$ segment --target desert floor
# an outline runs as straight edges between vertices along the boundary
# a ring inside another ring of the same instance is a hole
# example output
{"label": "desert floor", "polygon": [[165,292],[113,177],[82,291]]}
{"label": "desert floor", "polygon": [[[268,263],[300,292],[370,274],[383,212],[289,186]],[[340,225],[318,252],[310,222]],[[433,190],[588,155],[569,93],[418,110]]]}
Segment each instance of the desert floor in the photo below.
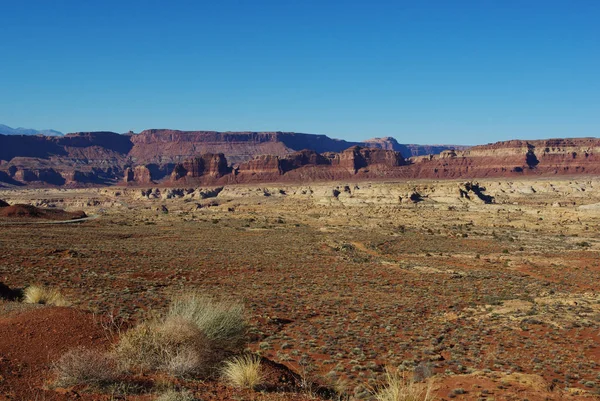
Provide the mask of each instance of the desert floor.
{"label": "desert floor", "polygon": [[[0,200],[83,211],[98,218],[71,224],[50,224],[29,218],[0,218],[0,281],[14,289],[37,283],[59,289],[72,304],[72,308],[18,307],[4,300],[0,309],[0,399],[18,400],[24,391],[50,399],[73,396],[73,389],[54,389],[50,387],[52,361],[71,346],[91,344],[103,346],[110,341],[95,324],[98,316],[111,316],[130,325],[153,310],[161,310],[176,293],[195,292],[243,300],[251,325],[248,347],[268,359],[285,365],[302,376],[339,389],[355,399],[367,398],[383,379],[386,366],[433,377],[437,399],[478,400],[530,400],[591,399],[600,396],[600,180],[575,179],[516,181],[481,180],[479,193],[494,198],[489,204],[459,181],[371,182],[226,187],[222,189],[129,188],[10,190],[0,192]],[[292,395],[235,393],[218,383],[193,383],[193,387],[201,399],[292,399]],[[80,390],[76,390],[81,399],[103,399]],[[125,399],[152,399],[146,394]]]}

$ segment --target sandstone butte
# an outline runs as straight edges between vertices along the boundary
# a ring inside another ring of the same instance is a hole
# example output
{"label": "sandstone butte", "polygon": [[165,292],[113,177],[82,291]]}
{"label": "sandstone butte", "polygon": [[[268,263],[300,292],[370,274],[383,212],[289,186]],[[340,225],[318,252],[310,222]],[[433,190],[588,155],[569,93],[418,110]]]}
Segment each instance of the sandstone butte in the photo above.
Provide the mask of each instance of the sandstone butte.
{"label": "sandstone butte", "polygon": [[346,179],[449,179],[499,177],[516,178],[524,176],[568,176],[600,174],[600,138],[581,138],[538,140],[513,140],[472,147],[404,145],[391,138],[377,138],[359,142],[349,142],[330,138],[324,135],[276,132],[223,132],[201,131],[147,130],[137,134],[120,134],[109,132],[92,132],[69,134],[63,137],[33,136],[0,136],[0,186],[64,186],[71,187],[122,184],[130,185],[161,184],[167,186],[185,184],[215,185],[262,182],[307,182]]}

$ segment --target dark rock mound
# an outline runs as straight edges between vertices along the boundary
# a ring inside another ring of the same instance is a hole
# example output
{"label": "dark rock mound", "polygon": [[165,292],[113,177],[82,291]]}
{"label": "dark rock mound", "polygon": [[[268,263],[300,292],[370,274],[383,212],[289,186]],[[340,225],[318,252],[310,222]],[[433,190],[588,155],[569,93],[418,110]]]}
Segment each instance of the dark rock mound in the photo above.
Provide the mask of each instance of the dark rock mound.
{"label": "dark rock mound", "polygon": [[14,204],[16,205],[7,206],[0,209],[0,217],[15,218],[30,218],[37,219],[60,220],[67,220],[83,218],[88,216],[83,211],[69,212],[59,209],[44,209],[38,208],[32,205],[22,204]]}
{"label": "dark rock mound", "polygon": [[0,199],[0,208],[11,206],[8,203]]}
{"label": "dark rock mound", "polygon": [[22,295],[22,291],[17,289],[12,289],[5,284],[1,282],[0,283],[0,299],[8,300],[13,301],[19,299]]}

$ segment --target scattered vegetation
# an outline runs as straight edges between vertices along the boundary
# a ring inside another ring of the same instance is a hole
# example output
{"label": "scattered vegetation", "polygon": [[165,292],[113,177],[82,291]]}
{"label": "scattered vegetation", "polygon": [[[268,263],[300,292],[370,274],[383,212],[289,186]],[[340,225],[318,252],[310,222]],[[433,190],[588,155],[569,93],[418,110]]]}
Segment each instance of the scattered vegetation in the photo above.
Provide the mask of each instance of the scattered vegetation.
{"label": "scattered vegetation", "polygon": [[235,387],[242,388],[255,388],[262,383],[262,377],[260,359],[258,356],[249,354],[247,355],[235,357],[225,362],[224,367],[222,371],[222,375],[226,382]]}
{"label": "scattered vegetation", "polygon": [[58,306],[68,306],[69,304],[67,301],[59,291],[53,288],[47,288],[43,286],[33,285],[26,288],[23,294],[25,303],[36,304],[44,304]]}

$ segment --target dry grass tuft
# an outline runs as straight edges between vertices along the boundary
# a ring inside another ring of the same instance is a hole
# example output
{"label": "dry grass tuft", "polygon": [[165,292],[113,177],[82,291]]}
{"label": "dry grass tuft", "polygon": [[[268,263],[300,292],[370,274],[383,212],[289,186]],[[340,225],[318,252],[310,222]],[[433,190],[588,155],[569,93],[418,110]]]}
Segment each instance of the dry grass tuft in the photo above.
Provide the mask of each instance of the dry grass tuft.
{"label": "dry grass tuft", "polygon": [[241,350],[245,342],[245,337],[247,329],[247,325],[244,315],[244,306],[240,303],[227,300],[216,300],[212,298],[197,294],[190,294],[176,298],[172,301],[167,317],[177,317],[184,318],[192,322],[203,332],[213,345],[213,347],[233,351],[237,351]]}
{"label": "dry grass tuft", "polygon": [[409,380],[403,372],[386,370],[385,379],[385,383],[382,388],[381,388],[374,393],[374,396],[377,401],[429,401],[433,400],[433,385],[431,379],[426,383],[418,383],[413,380]]}
{"label": "dry grass tuft", "polygon": [[53,367],[57,377],[56,384],[60,386],[87,385],[101,385],[110,383],[116,380],[119,376],[119,372],[115,360],[109,355],[97,351],[84,348],[76,348],[65,353],[59,360],[55,362]]}
{"label": "dry grass tuft", "polygon": [[222,373],[223,378],[232,386],[240,388],[254,388],[262,383],[263,377],[262,378],[260,359],[257,355],[245,355],[232,358],[231,360],[226,361]]}
{"label": "dry grass tuft", "polygon": [[195,399],[193,395],[188,391],[184,390],[185,391],[168,390],[161,394],[155,401],[194,401]]}
{"label": "dry grass tuft", "polygon": [[48,288],[41,286],[33,285],[26,288],[23,293],[24,297],[24,302],[32,304],[44,304],[58,306],[68,306],[69,304],[63,296],[58,290],[52,288]]}

